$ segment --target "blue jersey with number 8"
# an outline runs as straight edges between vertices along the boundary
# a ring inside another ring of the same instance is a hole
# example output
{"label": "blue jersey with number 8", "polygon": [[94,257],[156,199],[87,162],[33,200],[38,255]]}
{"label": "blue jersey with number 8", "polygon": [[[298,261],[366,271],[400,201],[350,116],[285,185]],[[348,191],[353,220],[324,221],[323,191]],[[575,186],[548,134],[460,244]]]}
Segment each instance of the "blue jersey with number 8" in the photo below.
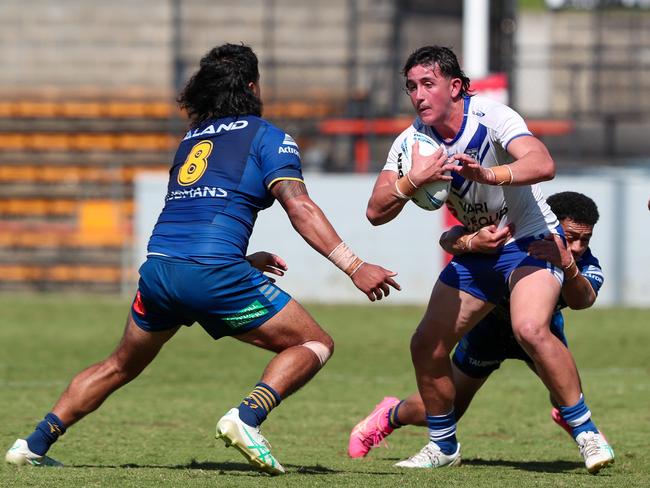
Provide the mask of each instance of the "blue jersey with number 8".
{"label": "blue jersey with number 8", "polygon": [[178,148],[171,170],[165,204],[148,244],[148,254],[162,255],[186,259],[205,264],[217,264],[244,258],[258,212],[271,206],[274,200],[269,188],[277,181],[289,179],[302,181],[301,164],[298,147],[293,138],[268,122],[256,116],[242,116],[209,120],[188,132]]}

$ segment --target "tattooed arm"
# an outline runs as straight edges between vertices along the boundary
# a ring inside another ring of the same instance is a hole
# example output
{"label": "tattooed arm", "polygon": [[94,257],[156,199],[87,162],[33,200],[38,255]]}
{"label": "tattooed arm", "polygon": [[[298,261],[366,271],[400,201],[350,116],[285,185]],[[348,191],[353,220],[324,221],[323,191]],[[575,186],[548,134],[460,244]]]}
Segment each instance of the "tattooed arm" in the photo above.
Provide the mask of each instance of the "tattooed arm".
{"label": "tattooed arm", "polygon": [[271,192],[284,208],[295,230],[306,240],[309,245],[336,265],[350,276],[356,287],[366,294],[371,301],[378,300],[389,295],[389,286],[399,290],[400,286],[391,278],[397,274],[380,266],[364,262],[355,255],[343,242],[330,222],[316,203],[312,201],[303,182],[292,180],[280,180],[272,186]]}
{"label": "tattooed arm", "polygon": [[284,208],[294,228],[307,242],[313,248],[321,254],[327,256],[342,241],[329,221],[317,204],[312,201],[303,182],[292,180],[280,180],[272,186],[271,192]]}

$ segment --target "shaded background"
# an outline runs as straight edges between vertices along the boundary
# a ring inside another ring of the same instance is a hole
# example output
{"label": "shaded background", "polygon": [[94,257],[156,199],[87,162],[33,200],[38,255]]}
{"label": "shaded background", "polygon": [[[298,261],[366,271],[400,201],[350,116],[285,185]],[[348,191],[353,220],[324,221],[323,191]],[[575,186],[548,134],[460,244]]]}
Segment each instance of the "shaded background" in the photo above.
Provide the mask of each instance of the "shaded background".
{"label": "shaded background", "polygon": [[[197,0],[154,1],[3,0],[0,9],[0,290],[89,290],[131,293],[138,263],[133,259],[134,181],[142,171],[165,171],[187,124],[173,98],[210,47],[226,42],[243,42],[252,46],[260,57],[265,116],[298,139],[306,173],[375,173],[381,169],[391,142],[412,117],[400,70],[407,54],[424,43],[452,46],[463,62],[463,2],[412,0],[244,0],[236,2]],[[532,130],[550,147],[561,175],[616,175],[619,187],[625,184],[628,167],[646,174],[650,149],[650,15],[646,1],[530,1],[496,0],[489,2],[488,80],[474,79],[478,86],[504,98],[526,118]]]}

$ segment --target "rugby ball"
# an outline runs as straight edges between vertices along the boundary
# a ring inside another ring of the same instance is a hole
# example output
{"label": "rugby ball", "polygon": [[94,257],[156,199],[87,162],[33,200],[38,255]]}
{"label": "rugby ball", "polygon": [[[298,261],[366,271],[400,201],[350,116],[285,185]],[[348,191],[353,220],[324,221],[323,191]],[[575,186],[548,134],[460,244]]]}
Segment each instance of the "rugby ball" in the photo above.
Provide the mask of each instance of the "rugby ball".
{"label": "rugby ball", "polygon": [[[409,134],[402,142],[400,149],[400,154],[398,160],[398,168],[400,176],[405,175],[411,170],[411,157],[413,146],[417,140],[419,143],[419,151],[421,155],[428,156],[432,154],[438,149],[439,145],[430,137],[425,134],[416,131]],[[412,195],[411,200],[418,206],[426,210],[433,211],[442,207],[447,200],[451,185],[451,181],[434,181],[426,184],[422,186]]]}

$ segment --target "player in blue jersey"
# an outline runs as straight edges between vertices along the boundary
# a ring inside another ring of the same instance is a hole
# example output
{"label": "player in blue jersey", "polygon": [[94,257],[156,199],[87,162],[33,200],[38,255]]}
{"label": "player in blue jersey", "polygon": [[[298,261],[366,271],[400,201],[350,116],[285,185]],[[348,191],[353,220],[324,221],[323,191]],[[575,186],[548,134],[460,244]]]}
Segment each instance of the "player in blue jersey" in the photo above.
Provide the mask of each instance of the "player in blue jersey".
{"label": "player in blue jersey", "polygon": [[180,144],[172,164],[165,204],[149,241],[147,260],[141,267],[138,288],[121,341],[111,356],[79,373],[29,437],[18,440],[6,454],[6,461],[13,464],[52,465],[60,464],[45,455],[49,448],[69,427],[99,407],[110,394],[139,375],[180,327],[198,322],[214,340],[227,335],[276,353],[265,369],[259,382],[237,407],[228,411],[217,423],[217,438],[237,448],[254,467],[274,475],[285,471],[273,455],[259,427],[272,409],[312,378],[333,353],[333,340],[305,310],[262,272],[281,275],[287,267],[281,258],[265,252],[245,256],[257,214],[278,199],[296,231],[316,250],[349,275],[354,285],[373,301],[388,295],[391,286],[399,290],[392,271],[361,261],[341,239],[318,206],[309,198],[302,176],[299,149],[292,137],[263,119],[257,57],[248,46],[227,44],[212,49],[201,61],[178,100],[190,117],[191,127]]}
{"label": "player in blue jersey", "polygon": [[[427,309],[412,337],[411,352],[418,388],[426,408],[430,440],[418,454],[396,465],[402,467],[439,467],[460,465],[460,445],[456,439],[455,391],[449,354],[457,342],[497,305],[506,292],[510,292],[509,308],[513,331],[518,342],[532,360],[540,377],[560,406],[563,418],[570,424],[588,470],[593,473],[612,461],[611,450],[593,422],[582,394],[578,375],[571,353],[550,331],[549,324],[557,302],[564,277],[570,280],[578,271],[573,261],[565,268],[559,268],[547,261],[529,256],[527,249],[531,243],[549,236],[557,246],[564,247],[561,227],[545,200],[538,183],[555,177],[555,165],[546,147],[528,129],[522,117],[507,105],[469,92],[470,81],[462,71],[455,55],[450,49],[438,46],[425,46],[412,53],[404,65],[405,89],[417,114],[416,120],[393,143],[383,170],[378,177],[368,204],[367,215],[372,224],[379,225],[396,218],[408,200],[423,184],[444,180],[452,182],[447,205],[470,233],[461,242],[465,249],[473,250],[481,228],[490,228],[509,232],[503,246],[492,253],[465,253],[454,257],[441,273],[433,288]],[[415,144],[410,172],[402,177],[399,173],[402,143],[415,132],[426,134],[440,146],[431,156],[422,156]]]}
{"label": "player in blue jersey", "polygon": [[[582,309],[590,307],[595,301],[604,279],[600,264],[589,248],[594,226],[599,218],[597,206],[588,196],[574,192],[562,192],[548,197],[547,202],[560,221],[566,236],[568,249],[559,248],[549,241],[537,241],[528,249],[533,256],[547,260],[560,267],[566,266],[574,259],[580,272],[564,282],[556,309],[551,322],[551,332],[566,345],[562,308]],[[535,366],[531,359],[515,339],[510,319],[508,298],[504,298],[498,306],[494,309],[460,340],[452,357],[452,371],[456,394],[454,405],[457,420],[463,416],[475,395],[491,375],[507,358],[524,360],[535,373]],[[349,451],[350,457],[363,457],[397,428],[406,425],[426,425],[425,409],[420,394],[416,393],[401,401],[395,397],[385,397],[370,414],[355,426],[350,435]],[[487,228],[477,235],[473,252],[492,252],[503,245],[509,231]],[[443,248],[450,253],[456,255],[468,252],[461,244],[461,237],[470,234],[463,226],[457,226],[444,233],[440,241]],[[571,434],[571,429],[561,416],[557,408],[558,402],[551,397],[551,418]]]}

